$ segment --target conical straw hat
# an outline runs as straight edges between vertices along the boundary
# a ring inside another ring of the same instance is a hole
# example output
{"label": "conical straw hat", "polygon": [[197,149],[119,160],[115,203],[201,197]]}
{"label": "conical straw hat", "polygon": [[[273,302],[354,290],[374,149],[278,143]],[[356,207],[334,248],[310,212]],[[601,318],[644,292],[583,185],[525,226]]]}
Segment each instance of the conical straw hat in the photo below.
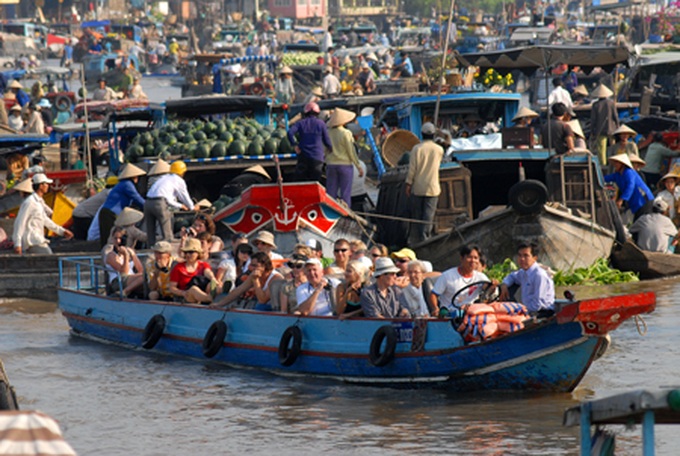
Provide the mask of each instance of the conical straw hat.
{"label": "conical straw hat", "polygon": [[611,157],[610,156],[609,161],[617,161],[632,169],[634,167],[633,166],[627,153],[622,153],[624,154],[619,154]]}
{"label": "conical straw hat", "polygon": [[636,131],[625,125],[621,125],[620,127],[613,132],[613,135],[622,134],[638,135]]}
{"label": "conical straw hat", "polygon": [[581,84],[576,87],[573,92],[575,94],[579,94],[584,96],[588,96],[588,92],[586,87],[584,86],[586,85]]}
{"label": "conical straw hat", "polygon": [[255,165],[244,170],[244,172],[247,172],[261,175],[265,177],[271,181],[271,177],[261,165]]}
{"label": "conical straw hat", "polygon": [[535,118],[539,117],[538,113],[526,107],[522,107],[512,119],[513,123],[514,122],[522,118]]}
{"label": "conical straw hat", "polygon": [[119,227],[132,225],[137,223],[142,220],[144,216],[143,213],[135,209],[128,207],[126,207],[119,213],[115,220],[114,225]]}
{"label": "conical straw hat", "polygon": [[22,181],[18,184],[17,184],[13,187],[15,190],[27,193],[34,193],[33,186],[31,179],[30,178]]}
{"label": "conical straw hat", "polygon": [[153,166],[149,171],[148,174],[150,176],[165,174],[170,173],[171,168],[169,163],[161,159],[159,159]]}
{"label": "conical straw hat", "polygon": [[340,108],[336,108],[327,123],[328,127],[335,127],[339,126],[344,125],[352,121],[356,118],[356,114],[350,111]]}
{"label": "conical straw hat", "polygon": [[578,136],[583,139],[585,139],[585,136],[582,129],[579,121],[575,119],[568,121],[567,123],[571,128],[574,134]]}
{"label": "conical straw hat", "polygon": [[629,153],[629,158],[631,162],[632,163],[636,163],[644,165],[646,165],[646,162],[640,157],[638,155],[632,154]]}
{"label": "conical straw hat", "polygon": [[599,98],[605,98],[610,97],[614,94],[613,93],[609,88],[602,84],[600,84],[591,94],[592,97]]}
{"label": "conical straw hat", "polygon": [[119,176],[119,180],[129,179],[147,174],[143,170],[133,164],[128,163],[123,170]]}
{"label": "conical straw hat", "polygon": [[288,66],[283,66],[280,71],[279,73],[282,74],[293,74],[293,70]]}

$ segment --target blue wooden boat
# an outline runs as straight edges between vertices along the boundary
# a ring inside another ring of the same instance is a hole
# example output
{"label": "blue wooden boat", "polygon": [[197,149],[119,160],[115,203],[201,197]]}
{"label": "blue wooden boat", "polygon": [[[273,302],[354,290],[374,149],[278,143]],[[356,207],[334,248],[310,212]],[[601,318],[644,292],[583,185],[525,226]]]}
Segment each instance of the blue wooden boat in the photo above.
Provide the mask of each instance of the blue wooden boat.
{"label": "blue wooden boat", "polygon": [[94,258],[74,257],[60,260],[59,306],[68,322],[73,335],[138,349],[145,348],[234,366],[257,368],[288,376],[317,377],[353,383],[400,387],[432,386],[455,390],[509,390],[570,391],[575,388],[593,361],[603,354],[607,346],[607,334],[633,315],[654,311],[655,294],[645,293],[576,302],[559,302],[557,313],[550,318],[529,322],[523,330],[479,343],[466,344],[449,319],[410,320],[402,319],[387,320],[365,319],[340,320],[332,317],[309,317],[244,310],[220,310],[204,306],[154,301],[125,299],[103,295],[103,269]]}

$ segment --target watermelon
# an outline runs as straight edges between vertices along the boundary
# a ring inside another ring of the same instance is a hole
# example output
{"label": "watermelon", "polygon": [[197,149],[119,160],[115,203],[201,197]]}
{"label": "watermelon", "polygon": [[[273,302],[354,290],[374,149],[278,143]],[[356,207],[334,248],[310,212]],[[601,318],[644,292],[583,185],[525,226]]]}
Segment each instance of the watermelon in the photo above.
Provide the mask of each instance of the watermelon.
{"label": "watermelon", "polygon": [[270,155],[275,154],[276,154],[278,147],[279,143],[277,139],[273,138],[269,138],[271,139],[267,139],[264,143],[263,150],[264,148],[264,154]]}
{"label": "watermelon", "polygon": [[168,150],[164,151],[160,154],[159,153],[159,158],[160,158],[167,161],[171,159],[171,154]]}
{"label": "watermelon", "polygon": [[208,135],[217,131],[217,127],[218,128],[216,124],[212,122],[206,122],[202,130]]}
{"label": "watermelon", "polygon": [[228,149],[228,154],[233,156],[234,155],[244,155],[246,152],[246,147],[243,141],[235,139],[230,145]]}
{"label": "watermelon", "polygon": [[190,123],[188,122],[180,122],[178,126],[178,129],[183,132],[185,133],[191,130],[192,127]]}
{"label": "watermelon", "polygon": [[264,152],[262,143],[258,141],[252,141],[249,146],[247,152],[248,155],[252,156],[256,156],[263,155]]}
{"label": "watermelon", "polygon": [[185,132],[181,130],[178,130],[173,133],[175,140],[177,141],[181,141],[183,140],[185,136]]}
{"label": "watermelon", "polygon": [[216,123],[217,127],[217,133],[220,134],[226,132],[227,132],[227,128],[224,122],[220,121],[219,121]]}
{"label": "watermelon", "polygon": [[193,154],[194,158],[206,158],[210,157],[211,151],[210,147],[208,144],[204,143],[199,143],[193,150]]}
{"label": "watermelon", "polygon": [[219,134],[219,139],[227,143],[231,143],[234,139],[233,135],[228,131],[225,131]]}
{"label": "watermelon", "polygon": [[223,142],[216,142],[212,147],[210,152],[210,156],[213,157],[222,157],[226,156],[227,150],[227,145]]}
{"label": "watermelon", "polygon": [[246,126],[248,127],[244,128],[244,133],[247,138],[254,138],[257,134],[258,133],[257,129],[251,126]]}
{"label": "watermelon", "polygon": [[144,149],[144,155],[147,156],[156,156],[154,144],[152,143],[150,144],[146,145]]}
{"label": "watermelon", "polygon": [[284,137],[280,142],[278,148],[278,153],[281,154],[290,154],[295,153],[295,150],[289,141],[287,137]]}
{"label": "watermelon", "polygon": [[134,144],[129,147],[128,148],[126,154],[126,159],[130,162],[135,163],[138,159],[140,157],[144,154],[144,149],[141,145]]}
{"label": "watermelon", "polygon": [[234,127],[234,122],[231,120],[233,119],[226,119],[225,118],[224,123],[228,130],[233,131]]}
{"label": "watermelon", "polygon": [[241,141],[245,141],[246,139],[245,135],[243,133],[236,131],[234,131],[233,136],[232,134],[233,138],[234,141],[238,140]]}
{"label": "watermelon", "polygon": [[207,136],[206,133],[200,130],[194,131],[193,136],[193,137],[197,142],[201,142],[207,140]]}

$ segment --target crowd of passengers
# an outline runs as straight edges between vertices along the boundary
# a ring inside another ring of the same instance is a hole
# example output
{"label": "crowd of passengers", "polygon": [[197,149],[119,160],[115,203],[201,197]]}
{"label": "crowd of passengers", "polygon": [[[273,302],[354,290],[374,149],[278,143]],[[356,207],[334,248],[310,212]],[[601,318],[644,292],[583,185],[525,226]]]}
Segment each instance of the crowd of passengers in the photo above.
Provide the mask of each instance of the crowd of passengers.
{"label": "crowd of passengers", "polygon": [[[313,238],[295,246],[293,254],[286,258],[276,252],[277,247],[272,232],[261,231],[250,239],[241,233],[233,235],[227,247],[214,233],[215,225],[208,215],[199,214],[190,228],[182,231],[179,245],[163,241],[156,242],[151,248],[152,253],[143,266],[128,237],[138,235],[134,226],[144,214],[129,208],[119,216],[102,253],[109,275],[109,294],[193,304],[201,304],[223,309],[244,309],[301,315],[320,316],[387,318],[429,318],[446,317],[477,298],[484,282],[490,282],[484,271],[487,266],[483,252],[477,246],[465,246],[460,249],[460,264],[442,272],[433,271],[431,263],[419,260],[411,249],[405,248],[390,253],[384,245],[376,244],[369,248],[360,240],[339,239],[333,244],[332,258],[327,257],[319,240]],[[518,249],[518,270],[500,283],[493,281],[498,298],[508,300],[513,289],[520,285],[524,304],[531,313],[551,312],[554,301],[554,286],[549,273],[537,262],[538,250],[535,245],[521,245]],[[455,302],[451,300],[462,290]],[[148,279],[145,287],[144,272]]]}

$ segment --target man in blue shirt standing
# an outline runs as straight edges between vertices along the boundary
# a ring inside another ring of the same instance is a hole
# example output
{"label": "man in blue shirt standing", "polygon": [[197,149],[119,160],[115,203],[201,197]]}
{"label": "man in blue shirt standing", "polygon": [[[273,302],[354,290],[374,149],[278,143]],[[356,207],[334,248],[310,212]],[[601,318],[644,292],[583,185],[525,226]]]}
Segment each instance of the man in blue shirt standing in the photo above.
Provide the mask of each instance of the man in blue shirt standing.
{"label": "man in blue shirt standing", "polygon": [[322,172],[324,161],[324,146],[331,152],[332,146],[327,127],[325,122],[318,118],[320,111],[318,104],[314,102],[310,102],[304,108],[303,118],[297,122],[288,130],[287,135],[290,144],[294,147],[297,154],[296,177],[296,181],[320,181],[322,176]]}
{"label": "man in blue shirt standing", "polygon": [[636,220],[641,216],[652,212],[654,194],[644,182],[637,171],[635,171],[628,155],[625,153],[608,158],[614,168],[614,173],[604,176],[605,182],[613,182],[617,185],[619,192],[616,202],[618,208],[622,208],[625,202]]}
{"label": "man in blue shirt standing", "polygon": [[555,297],[553,281],[543,267],[537,262],[539,251],[537,244],[529,244],[523,243],[518,247],[517,262],[520,269],[509,274],[503,281],[500,287],[500,292],[499,301],[506,301],[510,298],[509,287],[515,285],[521,288],[522,302],[527,309],[532,314],[539,313],[543,314],[548,313],[553,309]]}

